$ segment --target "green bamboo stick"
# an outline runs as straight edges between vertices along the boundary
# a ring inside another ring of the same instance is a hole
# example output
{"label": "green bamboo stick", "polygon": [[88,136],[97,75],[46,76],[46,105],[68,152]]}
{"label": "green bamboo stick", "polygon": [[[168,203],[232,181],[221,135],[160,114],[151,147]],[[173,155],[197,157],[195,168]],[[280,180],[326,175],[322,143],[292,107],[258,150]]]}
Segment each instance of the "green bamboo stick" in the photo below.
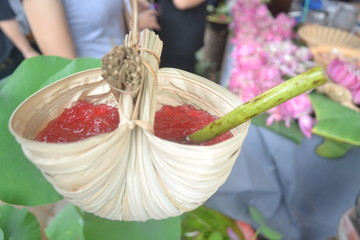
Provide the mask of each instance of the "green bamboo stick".
{"label": "green bamboo stick", "polygon": [[193,142],[201,142],[210,140],[232,129],[249,120],[257,115],[266,111],[290,99],[326,83],[327,79],[324,71],[319,65],[307,71],[298,75],[276,86],[261,94],[246,102],[217,120],[211,123],[202,129],[188,136],[189,140]]}

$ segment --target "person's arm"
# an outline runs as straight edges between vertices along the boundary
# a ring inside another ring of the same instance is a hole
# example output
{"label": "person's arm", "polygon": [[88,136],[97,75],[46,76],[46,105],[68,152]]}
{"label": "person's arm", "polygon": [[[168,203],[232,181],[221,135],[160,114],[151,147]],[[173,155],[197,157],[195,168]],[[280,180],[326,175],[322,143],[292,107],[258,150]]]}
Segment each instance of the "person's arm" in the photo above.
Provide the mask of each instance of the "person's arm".
{"label": "person's arm", "polygon": [[146,28],[148,28],[154,30],[160,30],[160,26],[157,21],[157,17],[158,13],[156,10],[152,9],[147,9],[139,13],[138,18],[138,27],[140,31]]}
{"label": "person's arm", "polygon": [[25,58],[27,58],[39,55],[39,53],[33,49],[33,48],[26,37],[21,30],[19,24],[16,19],[8,19],[10,20],[6,20],[0,21],[0,27],[1,29],[4,33],[22,54]]}
{"label": "person's arm", "polygon": [[206,1],[204,0],[173,0],[173,3],[176,8],[180,10],[184,10],[192,8],[197,6]]}
{"label": "person's arm", "polygon": [[[158,23],[157,19],[158,11],[150,8],[150,3],[146,0],[139,0],[137,1],[138,5],[138,30],[140,31],[144,29],[148,28],[152,30],[160,30],[160,26]],[[124,11],[126,22],[128,28],[131,29],[131,5],[129,1],[124,1]]]}
{"label": "person's arm", "polygon": [[32,32],[41,51],[45,55],[59,56],[69,58],[76,58],[76,52],[75,48],[68,24],[64,8],[62,4],[59,0],[23,0],[23,4]]}

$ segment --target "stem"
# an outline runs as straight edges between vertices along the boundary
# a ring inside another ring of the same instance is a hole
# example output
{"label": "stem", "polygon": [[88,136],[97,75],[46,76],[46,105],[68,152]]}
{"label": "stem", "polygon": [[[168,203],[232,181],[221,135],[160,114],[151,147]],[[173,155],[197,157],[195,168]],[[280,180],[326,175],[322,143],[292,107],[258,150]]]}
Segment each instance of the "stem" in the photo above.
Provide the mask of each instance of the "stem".
{"label": "stem", "polygon": [[258,235],[259,237],[260,232],[260,228],[258,229],[257,230],[252,237],[251,240],[257,240]]}
{"label": "stem", "polygon": [[210,140],[232,129],[249,120],[257,115],[266,111],[290,99],[317,87],[327,82],[327,78],[323,70],[319,65],[307,71],[298,75],[280,84],[257,96],[228,113],[222,117],[216,120],[205,127],[190,135],[188,139],[193,142],[201,142]]}

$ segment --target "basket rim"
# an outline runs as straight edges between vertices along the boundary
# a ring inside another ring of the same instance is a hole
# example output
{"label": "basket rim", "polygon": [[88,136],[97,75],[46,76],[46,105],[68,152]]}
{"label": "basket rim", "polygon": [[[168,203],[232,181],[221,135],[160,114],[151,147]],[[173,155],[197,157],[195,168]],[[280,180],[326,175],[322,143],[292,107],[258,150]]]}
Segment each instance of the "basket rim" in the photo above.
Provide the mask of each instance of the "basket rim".
{"label": "basket rim", "polygon": [[[45,146],[50,147],[53,149],[62,149],[66,150],[69,146],[97,144],[96,138],[88,138],[80,141],[64,143],[57,143],[41,142],[22,136],[24,135],[19,134],[14,122],[22,108],[30,103],[27,103],[39,94],[50,91],[48,89],[57,89],[57,87],[65,82],[72,82],[78,78],[92,76],[89,82],[91,84],[106,82],[101,75],[101,68],[96,67],[77,72],[64,77],[40,89],[29,96],[21,103],[17,107],[13,112],[10,118],[8,125],[11,133],[16,137],[18,141],[25,142],[36,148],[37,146],[41,149]],[[198,85],[209,86],[217,89],[218,96],[226,94],[226,98],[230,101],[235,102],[239,105],[243,103],[239,98],[226,88],[224,88],[213,82],[209,81],[205,78],[189,72],[175,68],[168,67],[164,68],[159,68],[158,73],[161,76],[167,76],[171,75],[185,80],[187,81],[197,79],[195,81]],[[233,134],[235,136],[223,142],[218,143],[218,145],[228,144],[232,141],[236,142],[241,136],[241,134]],[[213,147],[214,146],[185,145],[185,148],[194,149],[198,148],[200,149]],[[251,124],[251,120],[248,121],[235,128],[245,130],[240,126],[245,126],[245,128]],[[101,134],[103,136],[108,136],[115,134],[115,131],[107,133]],[[174,145],[178,143],[170,143]],[[161,140],[167,142],[167,140]]]}
{"label": "basket rim", "polygon": [[[335,28],[329,26],[325,26],[317,24],[308,24],[301,26],[298,31],[298,33],[299,37],[312,47],[320,45],[342,45],[355,48],[360,48],[360,38],[355,35],[351,34],[351,33],[341,29]],[[313,30],[326,31],[330,31],[334,34],[336,34],[346,36],[347,41],[339,42],[337,43],[333,41],[333,43],[329,38],[325,40],[310,34],[308,33],[311,31],[315,31]]]}
{"label": "basket rim", "polygon": [[[317,64],[325,68],[327,68],[327,67],[330,62],[336,55],[336,53],[332,54],[332,50],[337,49],[340,54],[338,55],[343,55],[343,57],[348,58],[359,58],[360,60],[360,49],[353,48],[348,46],[338,45],[321,45],[310,48],[310,52],[312,53],[314,60]],[[329,55],[327,56],[321,55],[325,53],[329,53]]]}
{"label": "basket rim", "polygon": [[313,54],[317,54],[325,52],[328,52],[336,49],[337,50],[341,51],[340,52],[349,56],[356,56],[360,57],[360,49],[352,47],[345,45],[338,44],[334,45],[326,44],[322,44],[314,47],[311,47],[310,50]]}

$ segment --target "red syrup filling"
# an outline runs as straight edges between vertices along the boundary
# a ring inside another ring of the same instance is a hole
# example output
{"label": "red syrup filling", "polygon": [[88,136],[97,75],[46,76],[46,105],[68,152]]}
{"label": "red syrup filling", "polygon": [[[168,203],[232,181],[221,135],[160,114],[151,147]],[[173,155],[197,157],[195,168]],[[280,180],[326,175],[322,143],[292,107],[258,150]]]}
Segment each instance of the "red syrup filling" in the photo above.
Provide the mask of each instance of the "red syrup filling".
{"label": "red syrup filling", "polygon": [[[197,109],[191,105],[174,106],[164,105],[161,109],[156,112],[154,128],[156,136],[163,139],[179,143],[186,144],[194,144],[185,138],[200,129],[201,129],[212,122],[218,118],[213,116],[206,111]],[[213,139],[196,145],[200,145],[204,146],[211,145],[221,142],[232,137],[232,133],[229,131]]]}
{"label": "red syrup filling", "polygon": [[35,140],[45,142],[62,143],[74,142],[94,136],[112,131],[118,127],[119,119],[119,114],[116,108],[103,104],[94,105],[85,101],[78,101],[71,107],[66,109],[55,119],[49,122],[45,128],[39,132]]}
{"label": "red syrup filling", "polygon": [[[44,142],[61,143],[74,142],[105,133],[111,132],[117,128],[119,123],[119,116],[117,108],[112,107],[105,104],[94,105],[85,101],[78,101],[72,107],[65,109],[61,115],[49,123],[37,136],[35,140]],[[157,137],[167,140],[183,144],[193,144],[185,138],[217,119],[206,111],[197,109],[190,105],[176,106],[176,107],[166,105],[156,112],[154,130]],[[233,136],[231,132],[227,132],[209,141],[197,144],[198,145],[212,145],[225,140]]]}

